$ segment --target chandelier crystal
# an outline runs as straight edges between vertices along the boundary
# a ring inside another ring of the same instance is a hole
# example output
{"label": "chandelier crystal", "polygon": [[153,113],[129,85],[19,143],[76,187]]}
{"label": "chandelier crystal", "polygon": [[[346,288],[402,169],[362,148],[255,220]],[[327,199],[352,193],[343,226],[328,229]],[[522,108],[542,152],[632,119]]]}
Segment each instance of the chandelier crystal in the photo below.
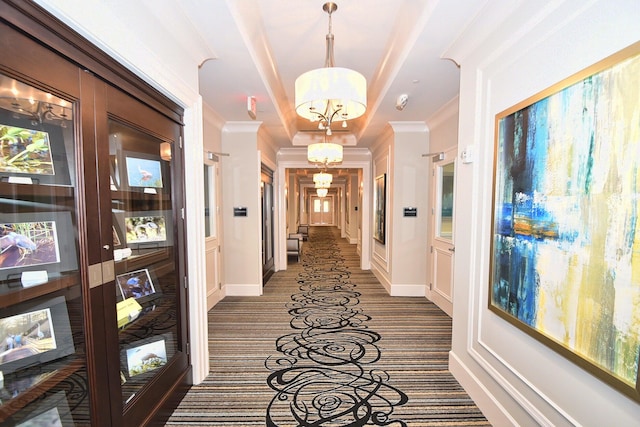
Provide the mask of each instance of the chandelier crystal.
{"label": "chandelier crystal", "polygon": [[326,188],[319,188],[316,190],[317,196],[322,198],[326,197],[328,193],[328,189]]}
{"label": "chandelier crystal", "polygon": [[367,104],[367,97],[366,93],[367,85],[366,80],[363,75],[353,70],[334,66],[333,51],[333,45],[334,37],[331,31],[331,15],[337,9],[337,5],[331,1],[323,5],[323,10],[329,14],[329,30],[326,36],[326,51],[325,66],[302,74],[295,81],[295,107],[297,114],[313,122],[318,121],[318,128],[326,131],[326,135],[331,135],[331,125],[334,120],[343,120],[342,126],[346,128],[346,121],[359,117],[365,113]]}

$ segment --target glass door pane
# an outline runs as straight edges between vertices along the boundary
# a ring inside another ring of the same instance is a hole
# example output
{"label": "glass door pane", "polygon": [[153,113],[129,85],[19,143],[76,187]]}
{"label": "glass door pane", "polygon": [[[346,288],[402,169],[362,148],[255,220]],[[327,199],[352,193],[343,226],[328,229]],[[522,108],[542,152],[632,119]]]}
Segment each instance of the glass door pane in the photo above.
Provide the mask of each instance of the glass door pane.
{"label": "glass door pane", "polygon": [[109,148],[112,188],[112,213],[114,256],[116,274],[117,312],[119,334],[122,394],[125,405],[168,364],[178,350],[177,288],[179,281],[172,193],[171,142],[161,140],[142,131],[114,120],[109,120]]}
{"label": "glass door pane", "polygon": [[87,425],[90,421],[85,349],[78,235],[75,122],[76,103],[0,74],[0,424],[5,425],[41,425],[43,414],[56,412],[53,418],[65,425]]}
{"label": "glass door pane", "polygon": [[454,201],[455,163],[452,162],[438,167],[439,175],[439,187],[438,192],[439,197],[438,202],[439,206],[437,212],[437,236],[449,240],[453,240],[453,211],[454,207],[453,202]]}
{"label": "glass door pane", "polygon": [[214,167],[204,164],[204,203],[205,209],[204,213],[205,221],[205,237],[211,237],[215,232],[215,211],[216,207],[214,202],[215,198],[214,190],[215,188],[215,184],[214,180],[215,176]]}

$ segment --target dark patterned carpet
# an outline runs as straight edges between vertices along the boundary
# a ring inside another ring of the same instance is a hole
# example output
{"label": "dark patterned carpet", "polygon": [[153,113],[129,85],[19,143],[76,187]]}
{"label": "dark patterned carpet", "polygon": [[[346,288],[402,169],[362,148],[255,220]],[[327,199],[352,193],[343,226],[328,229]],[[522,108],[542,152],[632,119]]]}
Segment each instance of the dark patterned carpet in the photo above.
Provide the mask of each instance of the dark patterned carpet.
{"label": "dark patterned carpet", "polygon": [[209,312],[209,324],[211,372],[202,384],[193,387],[168,422],[167,426],[254,426],[329,427],[389,425],[394,426],[490,426],[483,415],[449,372],[447,366],[451,337],[451,321],[441,310],[424,298],[390,297],[371,272],[360,270],[355,247],[339,238],[338,229],[327,227],[311,227],[308,243],[304,242],[301,262],[290,264],[288,270],[275,273],[265,287],[262,297],[227,297]]}

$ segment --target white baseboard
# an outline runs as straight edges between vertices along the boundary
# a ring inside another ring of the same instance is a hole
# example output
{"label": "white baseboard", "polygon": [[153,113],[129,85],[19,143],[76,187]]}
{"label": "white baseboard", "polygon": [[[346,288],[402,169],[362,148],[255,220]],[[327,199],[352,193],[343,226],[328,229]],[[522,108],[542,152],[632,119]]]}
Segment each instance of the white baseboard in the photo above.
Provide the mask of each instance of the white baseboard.
{"label": "white baseboard", "polygon": [[262,284],[231,284],[227,283],[225,286],[226,293],[225,291],[225,296],[262,296]]}
{"label": "white baseboard", "polygon": [[506,410],[471,371],[457,356],[453,351],[449,351],[449,370],[463,387],[492,425],[497,426],[514,426],[518,425],[514,419],[510,416]]}
{"label": "white baseboard", "polygon": [[393,296],[421,297],[425,297],[425,290],[426,286],[423,284],[391,284],[390,289],[390,295]]}
{"label": "white baseboard", "polygon": [[210,310],[212,308],[220,301],[224,298],[224,294],[223,289],[212,289],[214,290],[209,290],[207,293],[207,310]]}
{"label": "white baseboard", "polygon": [[390,283],[384,275],[379,269],[377,265],[375,263],[371,263],[371,271],[378,280],[383,286],[387,292],[387,293],[391,294],[391,285]]}

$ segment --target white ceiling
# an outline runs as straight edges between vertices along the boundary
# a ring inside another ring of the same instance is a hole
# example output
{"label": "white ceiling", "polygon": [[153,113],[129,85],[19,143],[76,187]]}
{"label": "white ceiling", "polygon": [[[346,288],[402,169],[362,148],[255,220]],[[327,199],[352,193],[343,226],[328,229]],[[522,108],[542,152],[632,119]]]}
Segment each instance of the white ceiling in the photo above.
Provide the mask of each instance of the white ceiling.
{"label": "white ceiling", "polygon": [[[184,12],[215,57],[202,63],[199,74],[201,93],[205,102],[225,121],[251,121],[247,111],[247,96],[255,96],[257,100],[257,118],[278,147],[307,144],[309,136],[322,137],[318,132],[308,132],[317,126],[297,117],[294,108],[294,81],[303,72],[324,66],[325,56],[325,36],[328,31],[329,15],[322,10],[324,0],[185,0],[179,2]],[[459,88],[459,69],[454,62],[443,57],[444,53],[488,0],[341,0],[332,16],[332,32],[335,37],[335,66],[351,68],[363,74],[368,81],[368,107],[365,116],[349,122],[351,141],[359,147],[369,147],[390,121],[417,121],[428,122],[430,117],[457,95]],[[396,100],[402,93],[410,97],[403,112],[396,109]]]}

